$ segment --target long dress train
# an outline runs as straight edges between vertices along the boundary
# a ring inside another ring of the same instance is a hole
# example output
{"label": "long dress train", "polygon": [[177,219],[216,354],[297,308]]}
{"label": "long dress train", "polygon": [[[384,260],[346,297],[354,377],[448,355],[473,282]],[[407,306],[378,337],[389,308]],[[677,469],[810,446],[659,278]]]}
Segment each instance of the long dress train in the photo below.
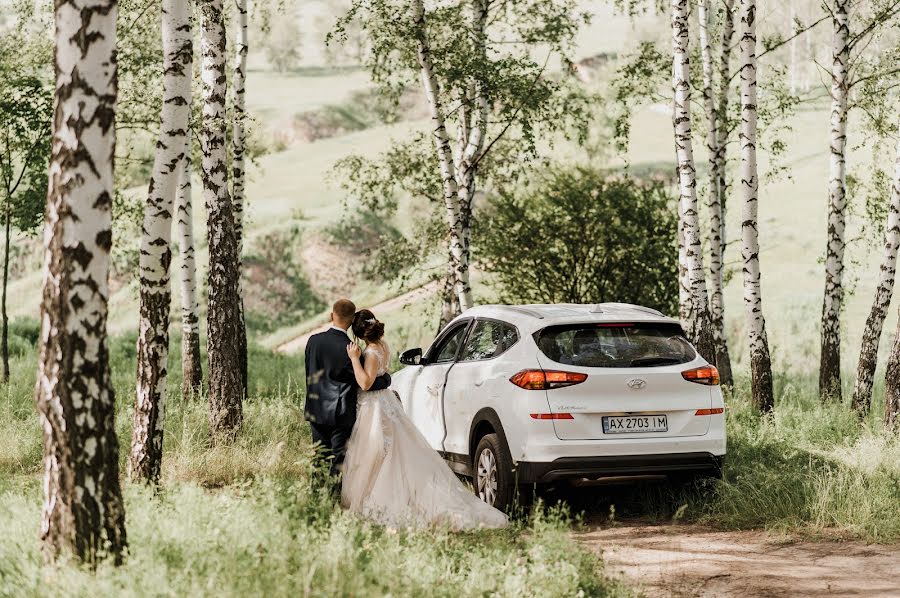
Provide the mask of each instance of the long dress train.
{"label": "long dress train", "polygon": [[[357,417],[349,443],[344,465],[342,489],[342,505],[349,510],[387,526],[399,528],[419,528],[433,526],[446,526],[454,530],[503,527],[508,523],[505,514],[483,502],[461,482],[406,415],[401,404],[391,390],[371,392],[360,392],[358,396]],[[385,345],[374,344],[367,347],[364,353],[367,359],[378,359],[380,375],[386,371],[389,353]]]}

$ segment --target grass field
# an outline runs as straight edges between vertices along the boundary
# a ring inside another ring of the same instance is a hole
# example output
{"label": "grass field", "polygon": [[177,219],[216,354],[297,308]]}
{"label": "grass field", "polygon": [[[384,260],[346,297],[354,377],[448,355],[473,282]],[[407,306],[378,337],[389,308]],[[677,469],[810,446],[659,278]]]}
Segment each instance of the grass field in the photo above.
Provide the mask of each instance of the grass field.
{"label": "grass field", "polygon": [[[0,406],[0,575],[0,596],[135,596],[140,595],[311,596],[625,596],[630,591],[606,577],[600,560],[569,537],[571,518],[565,508],[540,508],[518,519],[510,529],[457,534],[439,529],[417,532],[380,528],[341,510],[315,480],[320,479],[312,464],[313,451],[302,413],[302,362],[295,358],[273,356],[257,349],[251,354],[251,397],[245,404],[245,425],[235,445],[210,447],[205,401],[180,399],[177,372],[170,381],[162,490],[157,495],[140,486],[125,484],[129,554],[124,568],[102,567],[96,574],[70,565],[44,569],[37,541],[40,519],[41,434],[32,400],[35,355],[32,348],[15,359],[13,379]],[[122,336],[111,347],[120,444],[128,450],[134,366],[133,337]],[[177,354],[170,356],[170,365],[179,363]]]}

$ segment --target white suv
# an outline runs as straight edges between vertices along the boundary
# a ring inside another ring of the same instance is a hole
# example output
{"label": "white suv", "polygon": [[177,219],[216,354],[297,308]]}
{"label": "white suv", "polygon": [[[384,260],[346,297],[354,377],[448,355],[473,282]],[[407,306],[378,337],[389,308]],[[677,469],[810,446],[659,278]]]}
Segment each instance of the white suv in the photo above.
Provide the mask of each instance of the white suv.
{"label": "white suv", "polygon": [[665,474],[719,475],[726,449],[724,406],[717,370],[702,358],[686,340],[679,322],[649,308],[616,303],[592,305],[475,306],[448,324],[424,355],[421,349],[407,350],[399,360],[407,366],[393,376],[393,387],[415,425],[457,473],[472,477],[480,498],[501,508],[510,504],[517,485],[572,479]]}

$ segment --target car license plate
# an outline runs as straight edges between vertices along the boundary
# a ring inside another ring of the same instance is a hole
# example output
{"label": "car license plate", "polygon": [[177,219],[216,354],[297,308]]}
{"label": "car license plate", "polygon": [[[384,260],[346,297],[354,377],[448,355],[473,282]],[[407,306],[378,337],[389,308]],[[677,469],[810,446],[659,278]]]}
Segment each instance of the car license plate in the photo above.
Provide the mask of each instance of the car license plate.
{"label": "car license plate", "polygon": [[602,418],[603,434],[633,433],[664,432],[668,430],[666,415],[641,415],[639,416],[605,416]]}

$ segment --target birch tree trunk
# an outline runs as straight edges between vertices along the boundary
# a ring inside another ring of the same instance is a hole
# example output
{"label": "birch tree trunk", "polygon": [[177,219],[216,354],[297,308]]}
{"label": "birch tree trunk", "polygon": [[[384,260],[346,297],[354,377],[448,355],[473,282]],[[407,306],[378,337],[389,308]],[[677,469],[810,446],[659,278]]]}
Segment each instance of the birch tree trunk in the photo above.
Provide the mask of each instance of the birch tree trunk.
{"label": "birch tree trunk", "polygon": [[434,73],[424,8],[422,0],[411,0],[410,4],[413,24],[416,32],[416,48],[417,58],[421,73],[423,88],[428,104],[433,129],[432,134],[440,167],[448,230],[450,265],[454,272],[457,293],[461,311],[469,309],[473,304],[469,279],[469,260],[464,244],[464,220],[459,200],[459,192],[452,148],[447,130],[440,89]]}
{"label": "birch tree trunk", "polygon": [[202,391],[202,370],[200,346],[199,311],[197,291],[195,252],[194,245],[190,139],[188,135],[185,156],[180,165],[180,182],[176,202],[176,231],[181,259],[180,268],[180,288],[182,312],[181,318],[182,328],[182,398],[189,399]]}
{"label": "birch tree trunk", "polygon": [[0,318],[2,318],[2,334],[0,334],[0,353],[2,353],[2,381],[4,384],[8,383],[10,377],[8,335],[9,337],[7,306],[7,295],[9,271],[11,236],[11,213],[10,198],[7,192],[4,214],[4,227],[5,231],[4,242],[4,255],[2,289],[2,296],[0,296]]}
{"label": "birch tree trunk", "polygon": [[[711,287],[710,300],[710,317],[716,357],[715,361],[720,373],[723,386],[733,386],[730,361],[724,327],[723,275],[724,241],[723,199],[724,193],[724,157],[720,155],[720,131],[727,127],[727,123],[720,125],[713,87],[713,58],[709,30],[708,0],[700,0],[699,7],[700,39],[703,80],[704,111],[707,123],[706,145],[710,171],[708,203],[709,214],[710,276]],[[725,20],[728,42],[724,47],[726,70],[728,65],[728,55],[732,28],[731,5],[730,0],[725,3],[726,16]],[[727,94],[727,79],[724,92]]]}
{"label": "birch tree trunk", "polygon": [[740,18],[742,26],[740,44],[741,62],[740,77],[741,99],[741,121],[740,136],[741,158],[740,172],[742,209],[742,248],[744,288],[744,298],[750,347],[751,382],[753,402],[760,412],[771,412],[774,408],[774,397],[771,361],[762,306],[758,229],[758,174],[756,148],[757,138],[757,79],[756,44],[756,0],[740,0]]}
{"label": "birch tree trunk", "polygon": [[695,321],[693,340],[699,353],[711,363],[715,363],[716,353],[711,326],[699,226],[698,205],[696,195],[696,172],[692,148],[690,110],[689,35],[688,0],[671,0],[673,53],[673,65],[672,82],[675,99],[673,122],[679,178],[680,210],[683,220],[684,249],[690,287],[690,301],[692,317]]}
{"label": "birch tree trunk", "polygon": [[232,441],[241,425],[243,388],[240,367],[240,318],[238,288],[238,261],[234,214],[228,187],[226,159],[226,70],[225,66],[226,42],[223,12],[223,0],[201,0],[201,38],[203,97],[203,122],[201,134],[204,196],[207,210],[209,256],[207,329],[208,343],[210,430],[214,441]]}
{"label": "birch tree trunk", "polygon": [[678,271],[679,293],[679,318],[682,322],[689,337],[693,339],[695,335],[695,325],[694,316],[691,303],[690,286],[686,256],[686,252],[684,234],[684,219],[679,205],[677,238],[678,250]]}
{"label": "birch tree trunk", "polygon": [[114,399],[108,360],[107,333],[109,254],[112,240],[111,219],[117,85],[116,38],[117,3],[113,0],[57,0],[55,4],[55,101],[47,205],[45,216],[41,341],[35,398],[43,432],[43,485],[45,496],[42,513],[41,542],[47,560],[70,556],[91,564],[107,556],[120,563],[126,544],[124,508],[120,489]]}
{"label": "birch tree trunk", "polygon": [[841,399],[840,320],[843,297],[843,274],[844,268],[846,193],[846,160],[849,50],[849,31],[848,0],[835,0],[832,12],[833,22],[831,87],[831,126],[827,241],[825,267],[825,286],[822,315],[821,350],[819,392],[823,400]]}
{"label": "birch tree trunk", "polygon": [[897,329],[892,347],[891,353],[887,362],[885,380],[885,407],[884,422],[887,429],[895,431],[900,430],[900,322],[898,322]]}
{"label": "birch tree trunk", "polygon": [[247,0],[236,0],[237,18],[238,27],[235,48],[235,62],[233,76],[233,84],[234,98],[233,102],[232,169],[232,188],[238,261],[238,292],[240,299],[240,353],[242,385],[246,397],[248,389],[248,360],[246,326],[244,311],[241,275],[242,268],[243,230],[245,195],[245,147],[246,143],[245,126],[246,114],[245,105],[246,68],[248,49],[248,21]]}
{"label": "birch tree trunk", "polygon": [[[488,122],[489,102],[485,89],[477,77],[473,77],[465,94],[464,105],[470,105],[473,117],[462,119],[464,130],[460,136],[459,166],[456,173],[460,211],[461,231],[463,254],[466,264],[470,263],[471,249],[471,231],[474,194],[476,190],[477,165],[481,157]],[[486,63],[486,29],[488,13],[487,0],[472,0],[471,45],[479,60]],[[463,287],[462,295],[469,297],[471,306],[471,291],[468,276],[464,280],[460,280],[457,284]]]}
{"label": "birch tree trunk", "polygon": [[871,403],[872,390],[877,361],[878,350],[884,321],[891,301],[895,280],[898,248],[900,248],[900,140],[896,149],[895,172],[890,197],[884,243],[884,249],[880,269],[880,278],[871,310],[865,325],[852,402],[852,406],[861,416],[868,413]]}
{"label": "birch tree trunk", "polygon": [[160,127],[152,176],[145,206],[139,263],[140,273],[140,313],[137,355],[136,397],[128,472],[130,478],[154,484],[158,483],[161,470],[166,393],[170,308],[171,300],[169,268],[171,263],[171,234],[174,203],[181,167],[184,162],[191,104],[192,46],[189,4],[184,0],[163,0],[161,25],[163,55],[163,98]]}

